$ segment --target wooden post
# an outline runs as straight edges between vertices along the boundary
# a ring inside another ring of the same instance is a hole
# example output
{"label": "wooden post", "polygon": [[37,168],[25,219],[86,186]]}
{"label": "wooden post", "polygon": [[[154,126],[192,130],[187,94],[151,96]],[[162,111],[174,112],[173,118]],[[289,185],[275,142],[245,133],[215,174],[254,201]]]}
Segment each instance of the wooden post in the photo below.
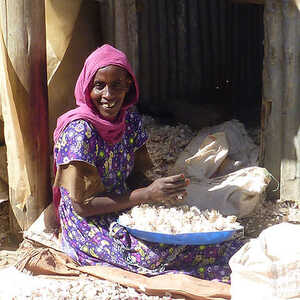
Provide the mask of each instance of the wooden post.
{"label": "wooden post", "polygon": [[[274,0],[266,0],[264,12],[265,36],[264,42],[265,48],[263,77],[262,128],[261,158],[263,164],[280,182],[280,199],[284,201],[297,201],[299,204],[300,194],[300,121],[299,117],[300,111],[300,91],[299,87],[300,65],[299,53],[300,49],[300,14],[293,0],[283,2]],[[279,188],[276,192],[269,191],[269,198],[279,198]],[[279,183],[273,182],[272,189]]]}
{"label": "wooden post", "polygon": [[[280,180],[280,168],[282,153],[282,105],[284,82],[282,67],[280,60],[283,55],[282,50],[283,41],[284,43],[281,27],[282,26],[279,6],[281,4],[277,3],[275,8],[271,10],[271,6],[267,4],[265,8],[264,22],[265,28],[265,39],[264,44],[265,48],[263,78],[263,88],[262,111],[262,122],[261,159],[263,164],[279,182]],[[268,194],[271,199],[279,198],[279,190],[275,193],[271,192],[275,189],[275,181],[271,186]]]}
{"label": "wooden post", "polygon": [[282,121],[283,125],[282,132],[282,148],[281,171],[280,194],[281,201],[295,201],[300,203],[300,121],[299,117],[300,113],[300,90],[299,86],[300,68],[300,13],[292,0],[288,3],[282,3],[281,11],[283,20],[281,26],[284,38],[283,49],[283,56],[280,63],[283,67],[284,81],[284,85],[282,107]]}
{"label": "wooden post", "polygon": [[48,130],[48,109],[46,63],[45,1],[35,0],[16,0],[12,1],[1,1],[1,19],[6,21],[2,23],[2,30],[6,47],[2,45],[2,58],[5,63],[3,67],[5,75],[4,88],[1,92],[3,116],[5,125],[5,139],[7,147],[8,159],[9,194],[12,211],[10,218],[12,231],[16,233],[20,230],[26,230],[32,224],[49,202],[50,195]]}

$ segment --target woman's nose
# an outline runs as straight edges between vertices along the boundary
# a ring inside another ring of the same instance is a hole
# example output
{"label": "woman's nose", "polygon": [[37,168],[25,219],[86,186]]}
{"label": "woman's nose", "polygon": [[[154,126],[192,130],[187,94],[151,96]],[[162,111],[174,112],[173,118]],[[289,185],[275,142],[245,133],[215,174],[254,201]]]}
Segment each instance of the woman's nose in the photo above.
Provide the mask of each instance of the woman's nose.
{"label": "woman's nose", "polygon": [[103,90],[103,97],[104,97],[108,98],[113,96],[113,92],[111,87],[108,85],[106,85]]}

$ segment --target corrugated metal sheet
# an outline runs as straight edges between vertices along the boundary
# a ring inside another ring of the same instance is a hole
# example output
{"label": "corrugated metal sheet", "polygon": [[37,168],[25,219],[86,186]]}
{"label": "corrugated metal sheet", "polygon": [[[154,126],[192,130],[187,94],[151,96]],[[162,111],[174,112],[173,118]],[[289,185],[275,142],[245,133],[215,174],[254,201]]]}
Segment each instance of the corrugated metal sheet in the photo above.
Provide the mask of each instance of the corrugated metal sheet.
{"label": "corrugated metal sheet", "polygon": [[[249,114],[249,107],[259,111],[260,105],[262,82],[263,41],[263,6],[251,4],[234,4],[229,1],[209,0],[137,0],[139,48],[139,80],[141,88],[141,109],[150,112],[161,112],[168,111],[170,99],[178,99],[198,104],[212,101],[218,102],[226,100],[234,109],[236,115],[242,114],[245,108]],[[259,120],[259,113],[254,116]]]}

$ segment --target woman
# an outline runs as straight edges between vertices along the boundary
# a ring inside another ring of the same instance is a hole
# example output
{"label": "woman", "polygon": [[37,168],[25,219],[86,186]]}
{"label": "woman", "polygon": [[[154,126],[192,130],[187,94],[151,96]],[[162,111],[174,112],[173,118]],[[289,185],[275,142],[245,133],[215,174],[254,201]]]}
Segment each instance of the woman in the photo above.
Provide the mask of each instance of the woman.
{"label": "woman", "polygon": [[227,280],[229,275],[228,259],[240,245],[233,242],[210,246],[174,246],[145,242],[134,237],[116,222],[120,212],[142,203],[159,203],[176,200],[177,196],[185,196],[185,188],[189,182],[182,174],[158,179],[147,186],[129,189],[127,186],[139,179],[144,179],[143,172],[152,165],[146,147],[147,135],[143,128],[139,114],[128,109],[138,102],[139,89],[134,75],[125,55],[120,51],[109,45],[104,45],[92,53],[87,59],[75,87],[76,108],[59,117],[54,136],[54,158],[57,169],[54,187],[54,202],[57,208],[62,230],[63,250],[82,265],[107,264],[148,275],[159,274],[170,271],[181,271],[201,278]]}

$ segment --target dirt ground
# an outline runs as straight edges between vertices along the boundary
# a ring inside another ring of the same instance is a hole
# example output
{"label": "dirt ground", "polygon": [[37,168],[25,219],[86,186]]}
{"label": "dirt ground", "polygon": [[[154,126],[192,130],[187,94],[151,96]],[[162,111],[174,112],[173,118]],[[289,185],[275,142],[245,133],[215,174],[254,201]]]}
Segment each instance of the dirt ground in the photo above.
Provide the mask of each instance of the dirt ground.
{"label": "dirt ground", "polygon": [[14,263],[16,258],[15,254],[15,250],[18,248],[18,244],[10,233],[9,228],[9,218],[8,214],[9,208],[9,204],[6,200],[5,202],[0,203],[0,269]]}

